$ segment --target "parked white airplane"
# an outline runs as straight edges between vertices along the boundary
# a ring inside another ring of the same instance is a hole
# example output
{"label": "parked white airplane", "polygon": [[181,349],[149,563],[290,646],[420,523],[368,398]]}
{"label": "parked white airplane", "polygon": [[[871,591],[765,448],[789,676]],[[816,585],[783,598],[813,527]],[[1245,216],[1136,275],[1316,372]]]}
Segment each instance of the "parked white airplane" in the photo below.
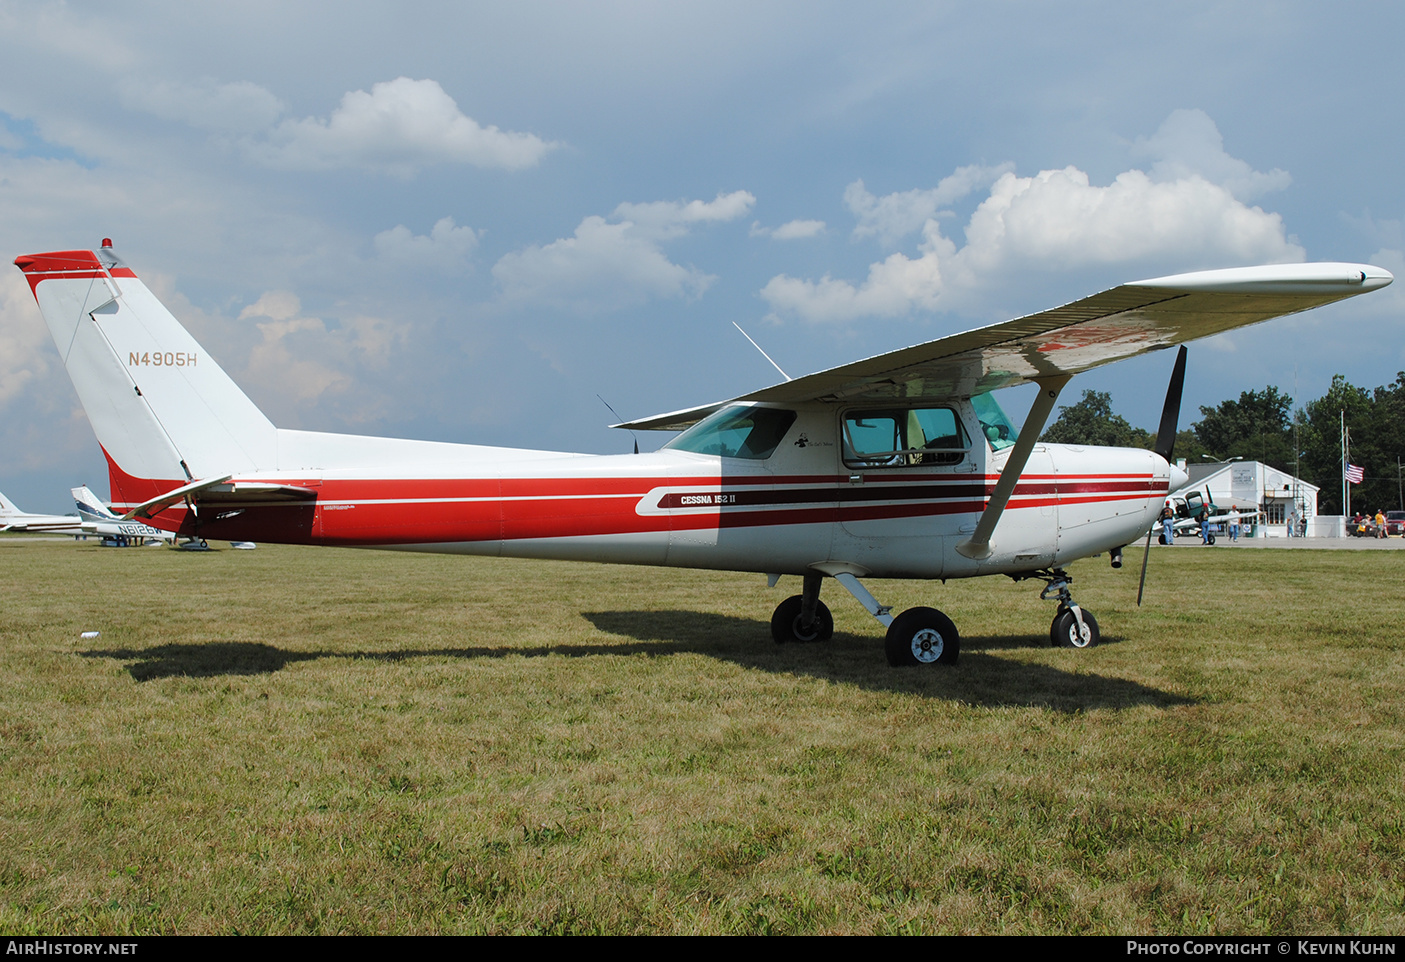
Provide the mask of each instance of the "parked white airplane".
{"label": "parked white airplane", "polygon": [[56,532],[68,534],[81,534],[82,519],[73,515],[60,516],[33,514],[25,512],[0,493],[0,531],[29,532]]}
{"label": "parked white airplane", "polygon": [[71,489],[85,532],[105,538],[119,538],[157,540],[170,543],[177,540],[177,534],[134,520],[124,519],[111,510],[85,485]]}
{"label": "parked white airplane", "polygon": [[[1193,273],[1127,284],[1061,307],[805,376],[730,400],[619,426],[685,431],[654,454],[599,456],[295,431],[275,428],[103,241],[103,248],[18,257],[107,458],[114,506],[165,529],[196,537],[694,567],[801,576],[804,592],[779,604],[771,620],[776,641],[827,639],[833,621],[818,595],[825,576],[840,582],[887,630],[887,659],[895,665],[956,661],[960,637],[949,617],[927,607],[892,615],[859,581],[864,576],[937,579],[995,574],[1046,581],[1042,597],[1059,600],[1050,637],[1080,647],[1097,641],[1097,622],[1071,598],[1066,563],[1107,551],[1119,565],[1122,547],[1150,531],[1168,493],[1186,480],[1170,463],[1185,355],[1178,358],[1155,451],[1035,444],[1061,389],[1073,375],[1096,366],[1385,287],[1393,278],[1385,269],[1353,264],[1297,264]],[[989,391],[1033,380],[1041,389],[1018,433]]]}

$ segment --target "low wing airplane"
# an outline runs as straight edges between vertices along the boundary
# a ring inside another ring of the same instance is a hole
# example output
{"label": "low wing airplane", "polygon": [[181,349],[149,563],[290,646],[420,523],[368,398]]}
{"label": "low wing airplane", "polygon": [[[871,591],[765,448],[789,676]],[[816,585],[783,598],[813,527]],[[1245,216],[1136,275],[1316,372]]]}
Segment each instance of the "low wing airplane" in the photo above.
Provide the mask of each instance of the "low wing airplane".
{"label": "low wing airplane", "polygon": [[0,531],[29,532],[56,532],[68,534],[82,534],[82,519],[72,515],[60,516],[33,514],[25,512],[0,493]]}
{"label": "low wing airplane", "polygon": [[[1097,621],[1072,599],[1065,564],[1108,551],[1119,566],[1123,546],[1149,532],[1169,493],[1187,480],[1171,463],[1184,369],[1184,347],[1177,358],[1155,451],[1035,444],[1061,390],[1072,376],[1090,368],[1384,287],[1394,278],[1381,268],[1350,264],[1296,264],[1182,274],[1127,284],[1051,310],[869,358],[721,402],[617,426],[684,431],[653,454],[598,456],[277,429],[104,242],[101,249],[42,253],[18,258],[108,461],[114,507],[163,529],[194,537],[737,570],[802,577],[802,593],[780,602],[770,623],[777,642],[822,640],[832,635],[833,619],[818,595],[825,577],[842,584],[886,629],[886,656],[893,666],[956,662],[961,639],[953,622],[938,610],[919,606],[895,615],[863,586],[861,577],[940,579],[995,574],[1045,581],[1041,598],[1058,600],[1050,640],[1081,648],[1098,640]],[[1031,380],[1041,388],[1019,432],[989,392]]]}
{"label": "low wing airplane", "polygon": [[135,520],[126,520],[113,512],[85,485],[71,489],[85,532],[105,538],[135,538],[173,542],[178,539],[176,534]]}

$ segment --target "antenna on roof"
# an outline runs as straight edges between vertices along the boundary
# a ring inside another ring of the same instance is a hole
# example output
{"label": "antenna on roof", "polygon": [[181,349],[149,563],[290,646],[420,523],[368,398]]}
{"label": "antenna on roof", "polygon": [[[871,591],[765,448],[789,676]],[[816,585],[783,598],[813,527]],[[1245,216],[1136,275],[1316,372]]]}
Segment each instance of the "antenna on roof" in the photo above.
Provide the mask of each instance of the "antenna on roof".
{"label": "antenna on roof", "polygon": [[787,381],[793,380],[792,379],[744,330],[733,320],[733,324],[743,335],[782,376]]}
{"label": "antenna on roof", "polygon": [[[624,421],[613,408],[609,403],[605,401],[603,397],[597,393],[597,397],[618,420],[622,422]],[[639,451],[637,436],[631,428],[630,432],[634,440],[634,449],[633,453],[637,455]]]}

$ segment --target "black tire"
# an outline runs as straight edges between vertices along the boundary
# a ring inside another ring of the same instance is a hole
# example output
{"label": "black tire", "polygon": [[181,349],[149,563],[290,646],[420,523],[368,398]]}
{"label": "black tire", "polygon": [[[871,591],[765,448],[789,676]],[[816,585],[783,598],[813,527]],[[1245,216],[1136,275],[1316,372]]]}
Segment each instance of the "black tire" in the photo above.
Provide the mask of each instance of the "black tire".
{"label": "black tire", "polygon": [[833,620],[830,611],[822,601],[817,601],[814,622],[807,633],[801,629],[801,615],[803,604],[803,596],[797,595],[786,599],[775,609],[771,621],[771,630],[774,641],[779,644],[816,642],[829,640],[833,633]]}
{"label": "black tire", "polygon": [[1087,648],[1096,645],[1101,637],[1095,617],[1086,609],[1080,609],[1084,631],[1080,634],[1078,630],[1078,621],[1072,611],[1062,607],[1051,625],[1051,641],[1058,647]]}
{"label": "black tire", "polygon": [[957,663],[960,646],[959,634],[953,622],[939,610],[923,607],[907,609],[894,619],[886,632],[885,649],[889,665],[896,667],[903,667],[937,663],[950,665]]}

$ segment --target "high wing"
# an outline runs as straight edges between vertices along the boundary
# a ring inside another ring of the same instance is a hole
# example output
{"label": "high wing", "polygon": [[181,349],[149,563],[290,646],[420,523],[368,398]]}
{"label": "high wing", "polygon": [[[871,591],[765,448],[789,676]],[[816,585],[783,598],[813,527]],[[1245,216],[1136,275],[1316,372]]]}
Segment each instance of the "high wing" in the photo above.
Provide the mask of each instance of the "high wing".
{"label": "high wing", "polygon": [[741,402],[794,402],[856,398],[959,399],[1037,379],[1074,375],[1102,365],[1278,317],[1303,311],[1389,285],[1393,275],[1379,267],[1342,263],[1274,265],[1188,273],[1128,283],[1054,309],[912,346],[795,379],[733,399],[615,425],[627,429],[682,430],[729,403]]}

